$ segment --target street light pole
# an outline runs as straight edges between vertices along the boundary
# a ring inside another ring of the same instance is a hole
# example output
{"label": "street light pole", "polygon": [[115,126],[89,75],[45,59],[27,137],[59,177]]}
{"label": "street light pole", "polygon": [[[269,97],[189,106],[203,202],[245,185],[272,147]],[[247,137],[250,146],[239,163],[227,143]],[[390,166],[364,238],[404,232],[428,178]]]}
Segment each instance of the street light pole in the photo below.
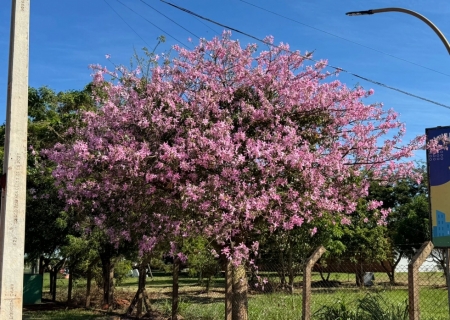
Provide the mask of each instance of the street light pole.
{"label": "street light pole", "polygon": [[0,319],[17,320],[22,319],[23,295],[25,218],[27,150],[28,96],[29,33],[30,0],[12,0],[10,46],[7,97],[7,107],[5,141],[3,171],[1,211],[0,222]]}
{"label": "street light pole", "polygon": [[447,49],[447,50],[450,55],[450,45],[448,41],[443,34],[432,22],[422,15],[414,11],[408,9],[392,7],[391,8],[371,9],[372,10],[359,11],[347,12],[346,15],[351,16],[370,15],[378,13],[391,12],[399,12],[408,14],[413,16],[421,20],[427,24],[439,37]]}
{"label": "street light pole", "polygon": [[[450,55],[450,45],[444,35],[432,22],[422,15],[414,11],[408,9],[392,7],[390,8],[384,8],[367,10],[363,11],[359,11],[347,12],[346,15],[351,16],[370,15],[378,13],[391,12],[399,12],[408,14],[420,19],[433,29],[447,49],[447,50]],[[445,248],[446,256],[446,275],[448,296],[449,312],[450,315],[450,248]],[[417,302],[419,301],[410,301],[415,298],[410,295],[409,314],[411,320],[419,319],[419,308]],[[408,289],[411,290],[411,288]]]}

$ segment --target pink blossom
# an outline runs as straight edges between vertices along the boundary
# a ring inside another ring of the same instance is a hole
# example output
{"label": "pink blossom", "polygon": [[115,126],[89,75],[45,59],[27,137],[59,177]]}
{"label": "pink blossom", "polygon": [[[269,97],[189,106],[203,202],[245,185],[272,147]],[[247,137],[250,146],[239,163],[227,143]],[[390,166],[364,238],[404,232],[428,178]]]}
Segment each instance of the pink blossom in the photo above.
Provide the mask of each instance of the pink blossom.
{"label": "pink blossom", "polygon": [[382,206],[383,202],[384,201],[380,201],[372,200],[371,202],[370,200],[367,206],[367,209],[370,210],[376,209],[377,208],[381,206]]}
{"label": "pink blossom", "polygon": [[[180,255],[178,240],[201,234],[221,246],[220,253],[237,265],[249,260],[259,250],[250,235],[269,231],[305,228],[305,222],[312,223],[331,213],[333,223],[351,224],[347,214],[355,212],[359,200],[367,196],[371,179],[389,182],[406,177],[419,178],[412,162],[404,161],[425,143],[423,135],[404,144],[405,128],[394,111],[385,108],[380,104],[364,104],[364,98],[374,93],[361,87],[349,88],[324,70],[327,61],[313,63],[297,52],[290,52],[286,43],[259,51],[253,43],[244,47],[227,32],[211,40],[202,40],[192,51],[174,46],[174,58],[161,56],[168,63],[154,64],[145,77],[140,69],[128,70],[123,67],[111,71],[101,66],[93,66],[94,100],[99,109],[80,113],[80,122],[68,130],[66,143],[56,145],[43,153],[56,165],[53,174],[61,197],[68,207],[83,213],[106,232],[115,246],[122,241],[131,241],[139,244],[141,254],[149,253],[161,242],[171,241],[170,255]],[[431,140],[427,145],[431,153],[445,147],[443,143]],[[368,209],[378,211],[382,203],[374,199],[368,205]],[[384,223],[389,212],[383,209],[379,211],[379,223]],[[273,36],[264,40],[270,44],[274,42]],[[312,116],[321,117],[322,121],[312,121]],[[318,231],[315,227],[309,231],[313,235]]]}

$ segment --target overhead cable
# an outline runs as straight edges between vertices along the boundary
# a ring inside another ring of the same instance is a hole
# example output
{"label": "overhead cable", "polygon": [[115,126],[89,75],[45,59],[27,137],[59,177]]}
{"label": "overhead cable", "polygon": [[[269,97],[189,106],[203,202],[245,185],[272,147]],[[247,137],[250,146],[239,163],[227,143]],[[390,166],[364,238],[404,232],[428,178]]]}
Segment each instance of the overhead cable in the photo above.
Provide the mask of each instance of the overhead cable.
{"label": "overhead cable", "polygon": [[184,46],[184,47],[189,48],[191,48],[190,47],[167,32],[152,22],[145,17],[128,6],[121,1],[119,0],[115,0],[118,2],[134,13],[142,18],[159,30],[166,34],[170,37]]}
{"label": "overhead cable", "polygon": [[149,4],[142,0],[140,1],[146,5],[146,6],[150,7],[150,8],[166,18],[175,24],[189,33],[198,39],[200,39],[200,37],[195,34],[172,19],[155,8]]}
{"label": "overhead cable", "polygon": [[217,34],[220,34],[220,32],[212,28],[207,24],[205,23],[200,19],[196,17],[194,17],[194,18],[204,25],[211,30]]}
{"label": "overhead cable", "polygon": [[105,0],[104,1],[119,17],[137,36],[148,46],[149,46],[147,42],[135,31],[131,25],[127,23],[127,22],[112,6]]}
{"label": "overhead cable", "polygon": [[416,63],[379,50],[371,47],[346,38],[332,33],[315,27],[309,25],[299,21],[277,13],[244,0],[238,0],[247,4],[262,10],[283,18],[302,25],[313,29],[327,34],[363,47],[394,58],[411,64],[446,76],[450,77],[450,74],[445,73]]}
{"label": "overhead cable", "polygon": [[[159,0],[177,9],[199,18],[240,34],[244,35],[257,41],[265,44],[269,46],[275,47],[290,53],[294,54],[298,54],[306,60],[310,60],[314,62],[319,62],[313,59],[309,56],[305,56],[280,47],[269,42],[235,28],[225,25],[216,21],[200,15],[187,9],[174,4],[164,0]],[[449,109],[450,109],[450,106],[430,99],[426,98],[420,96],[382,83],[359,75],[338,67],[333,66],[329,64],[326,66],[338,71],[346,73],[376,85],[384,87],[404,94],[436,105]]]}

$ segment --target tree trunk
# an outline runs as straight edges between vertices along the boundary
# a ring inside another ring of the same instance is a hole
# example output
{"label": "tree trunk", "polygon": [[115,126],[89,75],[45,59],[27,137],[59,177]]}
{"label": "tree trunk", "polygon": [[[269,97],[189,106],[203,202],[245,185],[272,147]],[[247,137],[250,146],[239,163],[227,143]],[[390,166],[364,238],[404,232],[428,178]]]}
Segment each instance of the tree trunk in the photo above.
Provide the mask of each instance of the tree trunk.
{"label": "tree trunk", "polygon": [[[385,271],[386,275],[388,276],[390,285],[395,285],[395,263],[393,264],[389,261],[387,262],[382,261],[380,263]],[[386,267],[386,263],[388,264],[388,267]]]}
{"label": "tree trunk", "polygon": [[140,264],[138,269],[139,273],[138,289],[137,312],[137,317],[140,318],[145,314],[144,310],[144,306],[146,305],[145,297],[146,298],[145,292],[146,280],[146,268],[145,264]]}
{"label": "tree trunk", "polygon": [[50,281],[49,287],[49,291],[51,295],[53,292],[54,285],[53,287],[54,278],[53,275],[53,271],[52,268],[49,272],[49,283]]}
{"label": "tree trunk", "polygon": [[386,273],[388,274],[390,286],[391,284],[392,286],[395,285],[395,271],[394,271],[395,269],[391,272]]}
{"label": "tree trunk", "polygon": [[69,268],[69,274],[68,285],[68,289],[67,304],[70,304],[72,300],[73,282],[73,268]]}
{"label": "tree trunk", "polygon": [[440,263],[442,270],[443,268],[444,277],[446,281],[446,285],[448,288],[448,269],[446,259],[446,249],[439,249],[437,250],[441,251],[441,256]]}
{"label": "tree trunk", "polygon": [[362,265],[363,264],[357,263],[356,266],[356,270],[355,274],[356,278],[356,284],[358,287],[362,287],[364,284],[364,271]]}
{"label": "tree trunk", "polygon": [[208,276],[206,281],[205,290],[207,294],[208,294],[210,290],[210,286],[212,281],[212,276]]}
{"label": "tree trunk", "polygon": [[292,249],[289,243],[288,251],[289,249],[288,256],[288,275],[289,281],[288,285],[290,293],[293,294],[294,288],[295,270],[294,272],[293,261]]}
{"label": "tree trunk", "polygon": [[[50,268],[49,272],[50,274],[50,292],[52,295],[52,301],[56,301],[56,291],[57,279],[57,275],[62,268],[64,268],[65,262],[66,260],[64,259],[62,260],[61,260]],[[49,262],[48,260],[47,265],[49,265],[50,261]]]}
{"label": "tree trunk", "polygon": [[40,275],[44,275],[45,269],[45,259],[42,255],[39,259],[39,271],[38,271]]}
{"label": "tree trunk", "polygon": [[174,257],[173,270],[173,279],[172,300],[172,320],[177,320],[177,316],[179,303],[179,280],[178,282],[179,273],[180,261],[178,257]]}
{"label": "tree trunk", "polygon": [[85,306],[86,308],[90,308],[91,300],[91,292],[92,274],[92,265],[91,263],[88,267],[87,274],[86,294],[85,301]]}
{"label": "tree trunk", "polygon": [[233,266],[232,279],[233,300],[232,303],[232,320],[248,320],[248,301],[247,292],[248,286],[246,274],[246,269],[244,265],[240,265],[238,266]]}
{"label": "tree trunk", "polygon": [[132,316],[134,308],[136,307],[136,317],[139,318],[143,317],[147,313],[143,310],[151,311],[150,306],[148,302],[148,298],[145,287],[146,285],[146,263],[141,263],[138,268],[139,275],[138,282],[138,289],[130,305],[127,310],[127,316]]}
{"label": "tree trunk", "polygon": [[433,261],[439,265],[442,269],[443,270],[445,279],[447,279],[447,270],[446,266],[445,249],[434,249],[431,254]]}
{"label": "tree trunk", "polygon": [[55,302],[56,300],[56,289],[57,279],[58,269],[54,268],[52,268],[52,270],[50,272],[50,283],[51,283],[50,287],[50,291],[52,295],[52,301]]}
{"label": "tree trunk", "polygon": [[201,269],[198,273],[198,285],[201,286],[203,285],[203,273]]}
{"label": "tree trunk", "polygon": [[323,282],[324,281],[325,283],[325,279],[323,275],[323,272],[320,266],[319,268],[319,274]]}
{"label": "tree trunk", "polygon": [[331,273],[329,271],[327,274],[326,278],[324,277],[322,269],[320,267],[319,272],[320,276],[322,280],[322,281],[327,282],[329,281],[329,278]]}
{"label": "tree trunk", "polygon": [[41,275],[45,274],[44,273],[44,267],[43,269],[44,263],[43,258],[41,255],[39,259],[38,273]]}
{"label": "tree trunk", "polygon": [[280,249],[279,256],[279,262],[281,266],[280,275],[280,281],[281,287],[284,287],[286,283],[285,274],[285,267],[283,251],[281,250]]}
{"label": "tree trunk", "polygon": [[102,266],[103,286],[103,308],[112,309],[114,304],[114,262],[110,255],[101,255]]}
{"label": "tree trunk", "polygon": [[233,281],[232,274],[232,266],[231,261],[227,260],[225,263],[225,283],[226,281],[225,288],[225,320],[232,320],[232,311],[233,305],[232,307],[233,299],[233,290],[232,279]]}
{"label": "tree trunk", "polygon": [[403,252],[400,252],[400,253],[395,261],[392,263],[391,259],[387,261],[388,265],[386,268],[385,261],[381,261],[380,263],[383,268],[386,272],[389,278],[390,285],[395,285],[395,270],[400,261],[403,256]]}

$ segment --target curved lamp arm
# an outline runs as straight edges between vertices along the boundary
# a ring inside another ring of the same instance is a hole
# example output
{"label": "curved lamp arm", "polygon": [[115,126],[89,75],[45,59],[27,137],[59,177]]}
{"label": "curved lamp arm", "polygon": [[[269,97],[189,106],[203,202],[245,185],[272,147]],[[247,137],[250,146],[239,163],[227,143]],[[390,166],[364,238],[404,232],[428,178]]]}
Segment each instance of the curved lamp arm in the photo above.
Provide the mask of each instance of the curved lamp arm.
{"label": "curved lamp arm", "polygon": [[347,12],[346,15],[351,16],[368,15],[377,13],[390,12],[400,12],[409,14],[414,16],[418,18],[424,22],[431,28],[434,30],[434,31],[439,37],[447,49],[447,50],[450,55],[450,45],[444,35],[432,22],[422,15],[414,11],[402,8],[399,8],[394,7],[390,8],[385,8],[362,11]]}

